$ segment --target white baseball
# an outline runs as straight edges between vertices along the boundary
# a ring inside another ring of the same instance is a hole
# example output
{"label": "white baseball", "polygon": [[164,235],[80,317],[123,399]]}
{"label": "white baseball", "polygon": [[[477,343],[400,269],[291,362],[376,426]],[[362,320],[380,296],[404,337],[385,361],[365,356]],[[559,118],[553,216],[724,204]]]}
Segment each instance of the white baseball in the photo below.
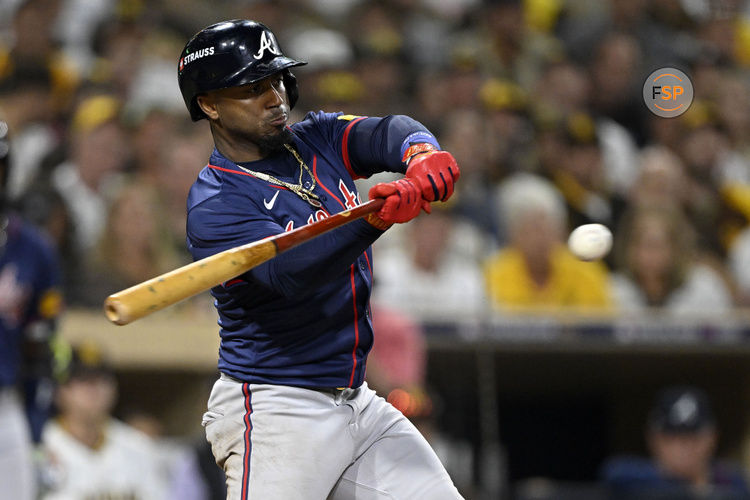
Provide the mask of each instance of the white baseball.
{"label": "white baseball", "polygon": [[571,252],[579,259],[585,261],[591,261],[600,259],[607,255],[611,248],[613,239],[611,231],[604,225],[596,223],[592,223],[579,226],[571,232],[568,241],[568,245]]}

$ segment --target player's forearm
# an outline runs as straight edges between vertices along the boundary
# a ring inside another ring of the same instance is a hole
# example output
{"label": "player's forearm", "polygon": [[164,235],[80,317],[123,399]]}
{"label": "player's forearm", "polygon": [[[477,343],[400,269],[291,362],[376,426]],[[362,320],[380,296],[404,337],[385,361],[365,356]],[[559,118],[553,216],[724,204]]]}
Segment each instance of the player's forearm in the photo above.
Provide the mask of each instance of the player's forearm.
{"label": "player's forearm", "polygon": [[382,118],[366,118],[355,125],[349,140],[348,146],[353,168],[357,174],[366,178],[375,173],[386,171],[405,173],[406,167],[403,158],[411,143],[431,143],[439,150],[438,140],[419,122],[405,115],[393,115]]}
{"label": "player's forearm", "polygon": [[346,272],[356,260],[383,232],[364,221],[360,220],[334,230],[288,251],[250,271],[251,277],[285,296],[292,296],[301,292],[322,284]]}

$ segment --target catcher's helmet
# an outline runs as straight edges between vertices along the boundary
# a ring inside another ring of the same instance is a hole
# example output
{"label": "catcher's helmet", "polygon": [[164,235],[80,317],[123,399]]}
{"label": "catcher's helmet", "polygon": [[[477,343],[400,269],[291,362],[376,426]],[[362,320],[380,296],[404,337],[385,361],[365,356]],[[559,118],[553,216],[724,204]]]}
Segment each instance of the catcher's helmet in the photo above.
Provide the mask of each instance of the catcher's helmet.
{"label": "catcher's helmet", "polygon": [[288,68],[308,64],[284,56],[273,33],[263,24],[250,20],[231,20],[214,24],[205,28],[193,36],[187,43],[180,56],[178,67],[178,81],[182,96],[194,122],[206,117],[195,100],[198,95],[207,91],[250,84],[282,71],[290,107],[293,107],[298,97],[298,91],[296,79]]}

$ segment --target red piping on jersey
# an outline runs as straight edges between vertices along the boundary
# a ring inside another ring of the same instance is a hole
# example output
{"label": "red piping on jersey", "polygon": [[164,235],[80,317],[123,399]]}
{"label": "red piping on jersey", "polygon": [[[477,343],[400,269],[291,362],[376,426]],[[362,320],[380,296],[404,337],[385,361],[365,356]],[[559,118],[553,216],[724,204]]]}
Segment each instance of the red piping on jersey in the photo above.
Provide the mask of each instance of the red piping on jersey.
{"label": "red piping on jersey", "polygon": [[252,413],[251,396],[248,383],[242,383],[242,391],[245,398],[245,415],[243,420],[245,425],[244,440],[244,451],[242,477],[241,498],[243,500],[247,500],[248,496],[250,473],[250,458],[252,445],[250,439],[252,428],[250,417]]}
{"label": "red piping on jersey", "polygon": [[[317,158],[314,154],[313,161],[313,174],[315,178],[317,183],[330,195],[345,209],[347,208],[344,202],[341,200],[323,184],[320,180],[317,175]],[[371,277],[372,277],[372,267],[366,251],[364,254],[367,262]]]}
{"label": "red piping on jersey", "polygon": [[332,197],[337,201],[338,201],[342,208],[346,209],[346,205],[330,190],[321,182],[317,175],[317,156],[313,154],[313,174],[317,183]]}
{"label": "red piping on jersey", "polygon": [[[352,353],[353,365],[349,384],[350,388],[352,386],[357,364],[356,353],[359,342],[358,317],[356,295],[356,290],[354,276],[355,265],[353,263],[350,270],[351,278],[351,283],[353,295],[354,323],[355,337],[355,341]],[[331,191],[321,182],[317,175],[317,156],[313,155],[313,174],[318,184],[333,198],[338,201],[342,208],[346,209],[346,205]]]}
{"label": "red piping on jersey", "polygon": [[[242,175],[249,176],[257,179],[259,178],[247,172],[234,170],[209,164],[206,167],[226,172]],[[286,187],[274,184],[270,182],[268,183],[273,187],[278,189],[289,190]]]}
{"label": "red piping on jersey", "polygon": [[367,253],[368,252],[364,252],[365,257],[368,267],[369,272],[370,272],[371,278],[372,280],[373,274],[372,268],[369,257]]}
{"label": "red piping on jersey", "polygon": [[353,263],[350,269],[350,277],[353,296],[354,327],[355,335],[355,343],[352,352],[352,358],[353,362],[352,371],[350,376],[349,387],[352,387],[357,365],[356,351],[358,346],[359,340],[358,317],[355,281],[355,267]]}
{"label": "red piping on jersey", "polygon": [[348,137],[351,130],[354,125],[358,122],[366,118],[367,117],[359,117],[351,122],[346,128],[343,135],[342,140],[342,158],[345,166],[347,170],[353,179],[360,179],[365,177],[355,174],[352,168],[349,156],[348,147]]}

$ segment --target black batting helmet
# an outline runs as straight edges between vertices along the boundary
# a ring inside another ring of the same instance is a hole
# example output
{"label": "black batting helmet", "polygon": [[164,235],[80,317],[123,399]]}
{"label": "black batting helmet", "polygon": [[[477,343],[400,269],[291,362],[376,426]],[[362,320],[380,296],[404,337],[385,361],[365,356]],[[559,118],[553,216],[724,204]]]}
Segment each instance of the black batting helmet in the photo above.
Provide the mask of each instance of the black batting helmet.
{"label": "black batting helmet", "polygon": [[230,20],[208,26],[193,36],[187,43],[180,56],[178,67],[178,81],[182,96],[194,122],[206,117],[198,105],[196,98],[199,94],[212,90],[239,86],[256,82],[282,70],[290,107],[294,106],[299,96],[296,79],[288,68],[308,64],[284,56],[272,31],[261,23],[250,20]]}

